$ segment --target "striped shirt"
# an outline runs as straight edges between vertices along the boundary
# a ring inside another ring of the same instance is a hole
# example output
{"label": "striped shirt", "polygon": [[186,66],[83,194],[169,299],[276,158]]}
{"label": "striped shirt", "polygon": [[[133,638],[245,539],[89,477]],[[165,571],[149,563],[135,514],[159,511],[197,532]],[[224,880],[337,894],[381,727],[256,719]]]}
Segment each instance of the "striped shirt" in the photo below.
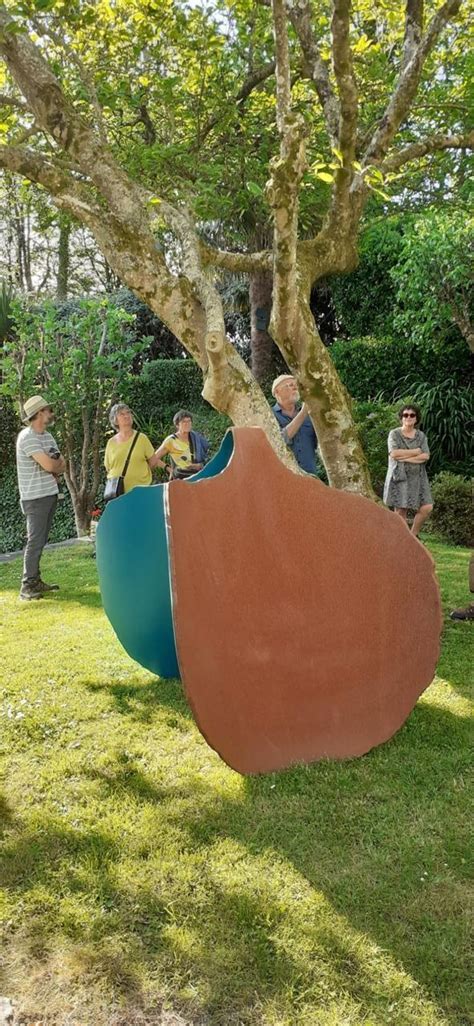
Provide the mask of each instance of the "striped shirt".
{"label": "striped shirt", "polygon": [[57,445],[52,435],[46,431],[39,433],[31,427],[25,427],[18,435],[16,447],[18,483],[21,500],[28,500],[56,494],[58,493],[58,484],[52,473],[45,471],[33,457],[34,453],[43,452],[51,456],[50,450],[58,451]]}

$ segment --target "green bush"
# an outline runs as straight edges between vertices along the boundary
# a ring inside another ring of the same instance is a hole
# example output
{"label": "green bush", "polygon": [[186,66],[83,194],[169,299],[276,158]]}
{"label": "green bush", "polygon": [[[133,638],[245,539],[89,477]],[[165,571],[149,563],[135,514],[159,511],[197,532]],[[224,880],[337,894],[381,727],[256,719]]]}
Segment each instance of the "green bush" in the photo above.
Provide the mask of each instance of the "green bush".
{"label": "green bush", "polygon": [[433,512],[427,523],[427,529],[432,533],[438,536],[443,540],[452,544],[470,547],[474,544],[473,515],[473,495],[472,482],[458,475],[445,471],[438,474],[432,481]]}
{"label": "green bush", "polygon": [[469,376],[470,360],[468,347],[461,339],[444,349],[398,338],[385,338],[363,337],[337,341],[331,346],[329,351],[344,384],[353,398],[359,400],[366,400],[376,397],[382,398],[386,403],[392,401],[394,395],[399,389],[401,380],[412,383],[427,383],[431,386],[451,377],[458,385]]}
{"label": "green bush", "polygon": [[368,464],[373,486],[377,495],[382,496],[388,461],[388,454],[387,441],[389,432],[397,423],[396,409],[391,405],[378,401],[353,402],[353,413],[358,429],[360,439]]}
{"label": "green bush", "polygon": [[193,426],[210,440],[212,453],[218,449],[224,433],[231,422],[226,416],[218,413],[202,398],[201,392],[203,384],[201,371],[195,362],[189,359],[180,360],[158,360],[145,364],[141,375],[131,381],[127,395],[123,397],[130,405],[136,417],[137,425],[149,436],[152,443],[158,445],[173,430],[172,417],[181,408],[188,409],[193,415]]}
{"label": "green bush", "polygon": [[0,396],[0,437],[2,443],[0,449],[0,468],[4,468],[13,464],[15,459],[15,450],[16,438],[21,426],[17,411],[11,399],[4,396]]}
{"label": "green bush", "polygon": [[[15,466],[10,466],[3,470],[0,479],[0,552],[14,551],[22,548],[26,540],[26,521],[21,511]],[[76,536],[76,530],[71,500],[67,490],[63,485],[64,499],[58,505],[54,518],[49,540],[51,542],[58,542]]]}

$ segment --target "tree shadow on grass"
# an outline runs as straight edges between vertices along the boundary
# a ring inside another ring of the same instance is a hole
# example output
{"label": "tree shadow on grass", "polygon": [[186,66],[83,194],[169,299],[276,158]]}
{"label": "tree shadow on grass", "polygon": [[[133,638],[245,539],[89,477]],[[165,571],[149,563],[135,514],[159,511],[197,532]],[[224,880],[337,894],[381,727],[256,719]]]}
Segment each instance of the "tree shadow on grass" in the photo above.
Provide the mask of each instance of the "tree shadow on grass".
{"label": "tree shadow on grass", "polygon": [[[111,839],[105,826],[87,832],[44,817],[32,828],[12,827],[5,844],[0,883],[30,903],[28,922],[22,926],[26,963],[46,958],[53,943],[73,944],[79,973],[103,978],[116,999],[146,1003],[139,981],[159,964],[174,993],[197,987],[212,1026],[255,1023],[255,1007],[269,1000],[294,1024],[310,992],[314,1007],[329,1006],[333,995],[344,994],[378,1023],[416,1024],[411,1014],[389,1017],[389,1007],[410,999],[412,985],[395,974],[385,980],[377,957],[366,955],[359,939],[370,937],[397,968],[401,966],[428,994],[454,1026],[469,1023],[467,982],[461,976],[468,941],[459,924],[463,907],[467,826],[462,823],[468,723],[445,711],[422,703],[392,741],[359,760],[300,767],[278,774],[246,778],[239,792],[213,791],[206,779],[157,784],[132,763],[119,756],[106,771],[86,767],[85,775],[103,784],[105,798],[118,811],[124,795],[132,796],[147,816],[148,832],[143,846],[130,832]],[[291,866],[292,901],[281,901],[277,875]],[[136,714],[126,706],[130,695],[120,689],[116,697],[125,716]],[[175,840],[173,859],[167,855],[167,836]],[[123,866],[133,854],[133,870],[124,875]]]}
{"label": "tree shadow on grass", "polygon": [[266,776],[245,778],[245,801],[218,800],[210,813],[186,816],[186,827],[194,843],[212,847],[218,838],[232,837],[256,856],[271,849],[281,853],[356,931],[367,934],[418,982],[454,1025],[469,1024],[470,995],[466,955],[469,948],[465,912],[467,873],[465,858],[469,850],[469,831],[465,809],[466,775],[469,771],[469,721],[421,703],[394,740],[362,759],[341,763],[323,763]]}
{"label": "tree shadow on grass", "polygon": [[154,678],[147,683],[132,681],[122,684],[105,684],[94,682],[86,682],[85,686],[90,693],[105,692],[111,698],[115,711],[143,723],[150,723],[157,709],[168,708],[177,715],[168,724],[172,726],[179,726],[179,717],[184,717],[188,720],[192,720],[192,714],[184,694],[180,679],[168,679]]}

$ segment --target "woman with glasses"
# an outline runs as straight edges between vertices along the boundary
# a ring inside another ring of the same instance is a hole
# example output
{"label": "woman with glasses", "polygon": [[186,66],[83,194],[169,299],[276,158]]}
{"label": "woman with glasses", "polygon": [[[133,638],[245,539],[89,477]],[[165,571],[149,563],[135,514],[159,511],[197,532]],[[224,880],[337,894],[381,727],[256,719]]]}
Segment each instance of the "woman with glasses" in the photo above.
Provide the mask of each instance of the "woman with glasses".
{"label": "woman with glasses", "polygon": [[430,457],[426,435],[419,429],[420,417],[420,410],[415,404],[406,404],[399,410],[400,427],[390,431],[388,438],[389,461],[383,496],[384,502],[407,522],[407,510],[413,510],[415,514],[411,530],[416,537],[424,522],[430,514],[433,508],[431,492],[426,469],[426,464]]}
{"label": "woman with glasses", "polygon": [[105,451],[104,462],[108,479],[118,478],[122,475],[130,452],[130,457],[124,480],[124,492],[126,493],[136,486],[149,486],[152,482],[152,469],[157,466],[164,468],[165,464],[154,452],[153,446],[147,436],[140,432],[135,430],[133,426],[133,414],[129,406],[123,402],[117,402],[112,407],[109,414],[109,420],[116,433],[108,440]]}

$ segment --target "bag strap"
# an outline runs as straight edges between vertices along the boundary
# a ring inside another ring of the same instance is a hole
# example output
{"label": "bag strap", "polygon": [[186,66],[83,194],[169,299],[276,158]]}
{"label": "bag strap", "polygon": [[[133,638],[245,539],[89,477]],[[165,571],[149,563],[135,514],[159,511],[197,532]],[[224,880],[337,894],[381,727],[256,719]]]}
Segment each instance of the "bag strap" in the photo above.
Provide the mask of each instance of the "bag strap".
{"label": "bag strap", "polygon": [[136,430],[135,436],[130,447],[126,460],[123,471],[121,477],[125,478],[133,450],[139,436],[139,432]]}

